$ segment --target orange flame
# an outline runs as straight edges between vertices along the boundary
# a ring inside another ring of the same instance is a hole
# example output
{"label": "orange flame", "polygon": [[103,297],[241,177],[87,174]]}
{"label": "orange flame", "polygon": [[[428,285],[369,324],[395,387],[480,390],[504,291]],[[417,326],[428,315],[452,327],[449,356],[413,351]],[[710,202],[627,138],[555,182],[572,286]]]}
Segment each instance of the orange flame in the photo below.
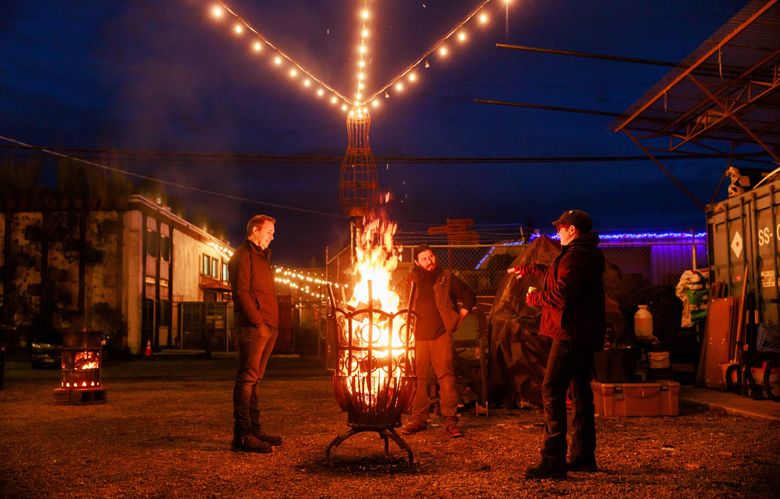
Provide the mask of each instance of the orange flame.
{"label": "orange flame", "polygon": [[405,318],[392,316],[399,311],[400,297],[392,287],[392,274],[399,262],[400,249],[394,246],[393,239],[397,225],[379,216],[365,223],[356,248],[356,259],[353,271],[358,281],[353,287],[353,294],[348,303],[348,309],[366,312],[358,313],[342,323],[342,333],[352,330],[351,344],[354,349],[342,352],[340,373],[351,377],[349,391],[360,395],[366,404],[373,405],[379,397],[386,397],[391,378],[395,378],[392,386],[397,386],[401,377],[407,374],[408,361],[405,356],[414,346],[414,338],[407,338],[408,330]]}
{"label": "orange flame", "polygon": [[399,259],[400,249],[393,246],[393,237],[397,227],[395,223],[386,221],[380,217],[367,222],[360,236],[359,243],[356,248],[356,267],[354,271],[359,277],[349,304],[354,307],[369,303],[369,281],[371,285],[372,299],[379,302],[379,308],[388,313],[394,313],[398,310],[399,300],[398,294],[391,288],[392,272],[396,269]]}

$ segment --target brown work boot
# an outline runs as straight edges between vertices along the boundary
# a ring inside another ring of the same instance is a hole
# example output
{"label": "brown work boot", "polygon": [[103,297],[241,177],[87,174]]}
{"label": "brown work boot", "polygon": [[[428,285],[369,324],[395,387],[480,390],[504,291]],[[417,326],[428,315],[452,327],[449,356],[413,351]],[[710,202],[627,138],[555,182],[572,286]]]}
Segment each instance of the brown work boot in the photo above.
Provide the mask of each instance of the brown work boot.
{"label": "brown work boot", "polygon": [[263,442],[265,442],[273,446],[282,446],[282,440],[281,436],[272,435],[270,434],[264,433],[259,430],[253,430],[252,433],[256,438]]}
{"label": "brown work boot", "polygon": [[567,470],[564,462],[558,464],[546,459],[542,459],[542,461],[536,466],[526,468],[524,475],[526,479],[542,479],[546,478],[557,479],[567,479]]}
{"label": "brown work boot", "polygon": [[453,422],[448,422],[450,423],[445,423],[445,429],[450,438],[458,438],[463,437],[463,434],[458,427],[457,423]]}
{"label": "brown work boot", "polygon": [[272,452],[272,445],[259,439],[251,433],[243,436],[235,436],[232,443],[231,450],[241,452],[268,453]]}
{"label": "brown work boot", "polygon": [[404,426],[401,430],[402,434],[409,435],[414,434],[424,430],[427,428],[427,425],[428,424],[416,421],[413,421]]}

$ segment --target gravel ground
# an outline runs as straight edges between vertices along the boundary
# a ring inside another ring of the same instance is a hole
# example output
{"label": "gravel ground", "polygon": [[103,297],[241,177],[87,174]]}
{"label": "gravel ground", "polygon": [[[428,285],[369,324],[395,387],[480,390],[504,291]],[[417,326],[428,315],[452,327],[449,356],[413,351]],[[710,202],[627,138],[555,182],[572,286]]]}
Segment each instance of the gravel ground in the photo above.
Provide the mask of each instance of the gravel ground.
{"label": "gravel ground", "polygon": [[338,409],[327,378],[287,375],[266,380],[263,389],[264,430],[281,434],[285,444],[269,455],[234,453],[229,450],[231,431],[231,384],[224,370],[215,375],[183,375],[165,380],[126,376],[107,382],[109,402],[105,404],[73,406],[55,404],[52,392],[57,379],[57,372],[7,382],[0,395],[0,497],[289,497],[494,496],[507,497],[561,495],[624,497],[777,497],[780,486],[780,424],[727,415],[721,412],[682,406],[680,417],[597,419],[599,473],[569,473],[569,480],[524,481],[521,470],[536,462],[541,441],[541,412],[534,410],[491,409],[490,417],[478,416],[466,408],[461,421],[465,438],[446,439],[443,427],[436,425],[417,435],[405,437],[414,452],[416,466],[407,468],[406,455],[391,442],[391,458],[385,462],[382,442],[374,432],[351,437],[333,451],[333,462],[327,463],[324,450],[334,437],[347,431],[346,415]]}

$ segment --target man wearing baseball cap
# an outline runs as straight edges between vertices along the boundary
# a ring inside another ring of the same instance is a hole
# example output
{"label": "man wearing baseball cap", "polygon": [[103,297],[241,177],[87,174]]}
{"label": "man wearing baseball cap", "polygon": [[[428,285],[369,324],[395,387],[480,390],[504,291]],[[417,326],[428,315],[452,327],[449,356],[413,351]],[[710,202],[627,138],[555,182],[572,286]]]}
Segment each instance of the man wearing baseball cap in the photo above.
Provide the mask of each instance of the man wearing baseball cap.
{"label": "man wearing baseball cap", "polygon": [[[586,212],[579,210],[568,210],[552,223],[560,238],[561,252],[544,274],[544,289],[526,294],[526,304],[542,309],[539,333],[553,339],[545,370],[542,393],[545,420],[544,439],[540,464],[526,469],[525,478],[566,478],[568,471],[596,471],[595,447],[596,441],[593,395],[591,385],[594,352],[602,350],[605,331],[605,305],[603,281],[604,257],[598,248],[599,238],[592,230],[592,219]],[[567,461],[567,427],[566,392],[570,385],[573,393],[572,441]],[[528,266],[528,272],[540,271],[539,266]]]}

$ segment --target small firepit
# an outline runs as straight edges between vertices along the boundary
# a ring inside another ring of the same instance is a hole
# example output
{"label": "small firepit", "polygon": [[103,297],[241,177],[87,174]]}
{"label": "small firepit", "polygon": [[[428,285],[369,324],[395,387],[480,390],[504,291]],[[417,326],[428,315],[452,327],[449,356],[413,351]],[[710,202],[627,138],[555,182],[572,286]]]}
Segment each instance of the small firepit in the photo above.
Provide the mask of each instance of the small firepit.
{"label": "small firepit", "polygon": [[337,365],[333,380],[334,394],[342,410],[348,413],[348,424],[351,428],[347,433],[336,437],[327,448],[326,455],[329,460],[331,450],[353,435],[362,432],[375,431],[384,441],[384,457],[389,458],[389,439],[393,440],[399,447],[407,452],[410,466],[413,466],[413,452],[406,442],[395,430],[401,423],[401,414],[409,408],[415,393],[416,383],[414,364],[415,341],[413,331],[414,315],[408,308],[391,314],[373,307],[372,281],[368,281],[368,307],[346,310],[338,307],[331,289],[330,293],[332,312],[336,318],[337,328],[337,343],[336,347]]}
{"label": "small firepit", "polygon": [[101,384],[101,363],[102,333],[93,331],[69,331],[64,334],[61,367],[61,386],[54,390],[56,401],[73,404],[92,403],[101,403],[106,401],[106,391]]}

